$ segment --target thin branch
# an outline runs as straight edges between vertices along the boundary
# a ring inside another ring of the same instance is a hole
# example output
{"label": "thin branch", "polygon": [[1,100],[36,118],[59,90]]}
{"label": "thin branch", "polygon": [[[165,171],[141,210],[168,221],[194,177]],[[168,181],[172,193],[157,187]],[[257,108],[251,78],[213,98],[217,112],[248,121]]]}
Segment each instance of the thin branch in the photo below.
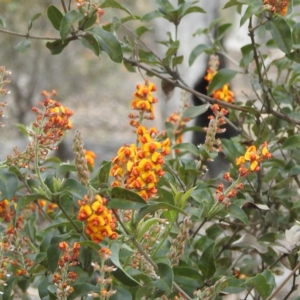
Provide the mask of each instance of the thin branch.
{"label": "thin branch", "polygon": [[272,294],[269,298],[266,299],[269,300],[270,300],[274,298],[286,284],[288,281],[295,273],[300,267],[300,261],[299,261],[295,268],[292,271],[282,283]]}

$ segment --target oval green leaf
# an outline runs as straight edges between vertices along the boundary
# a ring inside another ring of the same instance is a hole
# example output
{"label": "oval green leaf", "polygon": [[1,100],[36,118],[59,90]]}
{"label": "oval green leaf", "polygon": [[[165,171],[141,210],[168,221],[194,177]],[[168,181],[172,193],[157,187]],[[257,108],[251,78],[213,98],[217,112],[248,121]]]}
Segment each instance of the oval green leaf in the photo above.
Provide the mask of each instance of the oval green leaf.
{"label": "oval green leaf", "polygon": [[63,17],[63,15],[58,8],[53,5],[50,5],[47,10],[47,15],[54,28],[59,31],[60,29],[61,24]]}
{"label": "oval green leaf", "polygon": [[79,12],[75,10],[70,10],[72,11],[67,12],[63,18],[61,22],[60,27],[59,29],[62,40],[65,40],[67,37],[70,31],[71,27],[74,23],[78,22],[84,18],[84,15]]}
{"label": "oval green leaf", "polygon": [[265,26],[268,31],[270,31],[271,34],[276,44],[280,50],[287,54],[291,52],[292,46],[292,36],[291,29],[286,20],[282,18],[278,17],[276,17],[268,22]]}
{"label": "oval green leaf", "polygon": [[85,31],[91,33],[97,39],[102,50],[108,54],[111,60],[117,63],[121,63],[123,59],[123,55],[121,46],[119,42],[115,36],[111,33],[102,29],[102,28],[98,27],[96,28],[92,28]]}
{"label": "oval green leaf", "polygon": [[215,76],[213,78],[208,87],[208,89],[207,94],[210,95],[217,89],[222,87],[235,77],[238,72],[228,69],[224,68],[224,69],[219,70]]}
{"label": "oval green leaf", "polygon": [[210,105],[210,104],[207,103],[202,105],[197,106],[193,106],[189,107],[184,111],[183,116],[185,118],[191,118],[191,119],[195,118],[204,113],[209,109]]}
{"label": "oval green leaf", "polygon": [[0,174],[0,189],[1,193],[0,196],[0,200],[4,200],[5,199],[10,200],[15,194],[18,187],[18,181],[17,176],[13,173],[5,171],[1,171]]}

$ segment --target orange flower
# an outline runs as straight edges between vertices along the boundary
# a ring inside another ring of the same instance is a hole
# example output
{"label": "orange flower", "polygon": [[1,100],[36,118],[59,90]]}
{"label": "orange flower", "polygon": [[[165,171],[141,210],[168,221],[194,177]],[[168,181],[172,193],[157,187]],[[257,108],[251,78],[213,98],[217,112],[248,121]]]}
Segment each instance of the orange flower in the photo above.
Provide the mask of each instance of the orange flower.
{"label": "orange flower", "polygon": [[85,155],[85,159],[86,159],[88,165],[92,167],[94,167],[94,161],[97,156],[93,151],[89,150],[84,150]]}

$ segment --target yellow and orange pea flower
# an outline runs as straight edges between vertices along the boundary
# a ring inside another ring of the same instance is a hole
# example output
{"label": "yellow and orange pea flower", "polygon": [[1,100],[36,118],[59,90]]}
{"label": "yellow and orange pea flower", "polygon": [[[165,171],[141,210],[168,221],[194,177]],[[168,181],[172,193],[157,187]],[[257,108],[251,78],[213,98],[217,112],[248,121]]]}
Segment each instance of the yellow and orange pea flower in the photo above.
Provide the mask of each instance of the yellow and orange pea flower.
{"label": "yellow and orange pea flower", "polygon": [[113,216],[112,211],[107,209],[105,205],[106,200],[99,195],[96,195],[91,203],[86,202],[82,203],[80,200],[79,203],[81,206],[77,218],[78,220],[86,222],[85,231],[90,236],[91,240],[97,243],[103,241],[107,236],[111,239],[116,239],[118,235],[115,231],[116,224],[116,220]]}
{"label": "yellow and orange pea flower", "polygon": [[[259,166],[260,162],[266,159],[272,158],[272,154],[268,151],[268,147],[267,142],[264,142],[262,146],[258,149],[255,148],[257,147],[253,145],[248,147],[244,155],[236,159],[236,164],[237,166],[241,166],[240,171],[244,176],[246,175],[247,171],[254,172],[259,171],[260,167]],[[251,163],[248,169],[244,167],[244,163],[246,163],[247,162]]]}
{"label": "yellow and orange pea flower", "polygon": [[89,150],[84,150],[85,155],[85,159],[86,159],[88,165],[92,167],[94,167],[95,163],[95,159],[97,156],[93,151]]}
{"label": "yellow and orange pea flower", "polygon": [[[135,129],[137,136],[137,144],[126,145],[121,147],[118,151],[116,157],[112,159],[113,164],[109,174],[115,178],[111,185],[112,187],[121,186],[135,191],[142,197],[147,200],[156,194],[158,192],[154,185],[158,182],[158,178],[164,174],[162,167],[164,161],[163,157],[170,153],[170,141],[168,138],[162,141],[162,142],[158,140],[159,134],[158,130],[153,127],[149,129],[139,124],[139,121],[131,120],[130,123]],[[156,89],[155,84],[147,82],[143,85],[137,85],[137,89],[134,94],[134,98],[131,103],[132,109],[140,111],[138,116],[133,113],[129,114],[130,119],[142,118],[153,119],[153,104],[157,102],[157,98],[154,98],[153,93]],[[151,114],[146,118],[145,113]]]}

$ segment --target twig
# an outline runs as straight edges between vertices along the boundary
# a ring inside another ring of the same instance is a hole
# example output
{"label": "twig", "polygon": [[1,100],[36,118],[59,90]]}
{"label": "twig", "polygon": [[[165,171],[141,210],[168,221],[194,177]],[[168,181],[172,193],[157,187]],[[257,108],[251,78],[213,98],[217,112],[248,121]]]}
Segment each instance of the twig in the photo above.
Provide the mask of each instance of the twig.
{"label": "twig", "polygon": [[295,273],[299,268],[300,266],[300,261],[299,261],[295,268],[292,271],[282,283],[272,294],[269,298],[266,299],[269,300],[270,300],[274,298],[280,291],[285,285],[288,281]]}

